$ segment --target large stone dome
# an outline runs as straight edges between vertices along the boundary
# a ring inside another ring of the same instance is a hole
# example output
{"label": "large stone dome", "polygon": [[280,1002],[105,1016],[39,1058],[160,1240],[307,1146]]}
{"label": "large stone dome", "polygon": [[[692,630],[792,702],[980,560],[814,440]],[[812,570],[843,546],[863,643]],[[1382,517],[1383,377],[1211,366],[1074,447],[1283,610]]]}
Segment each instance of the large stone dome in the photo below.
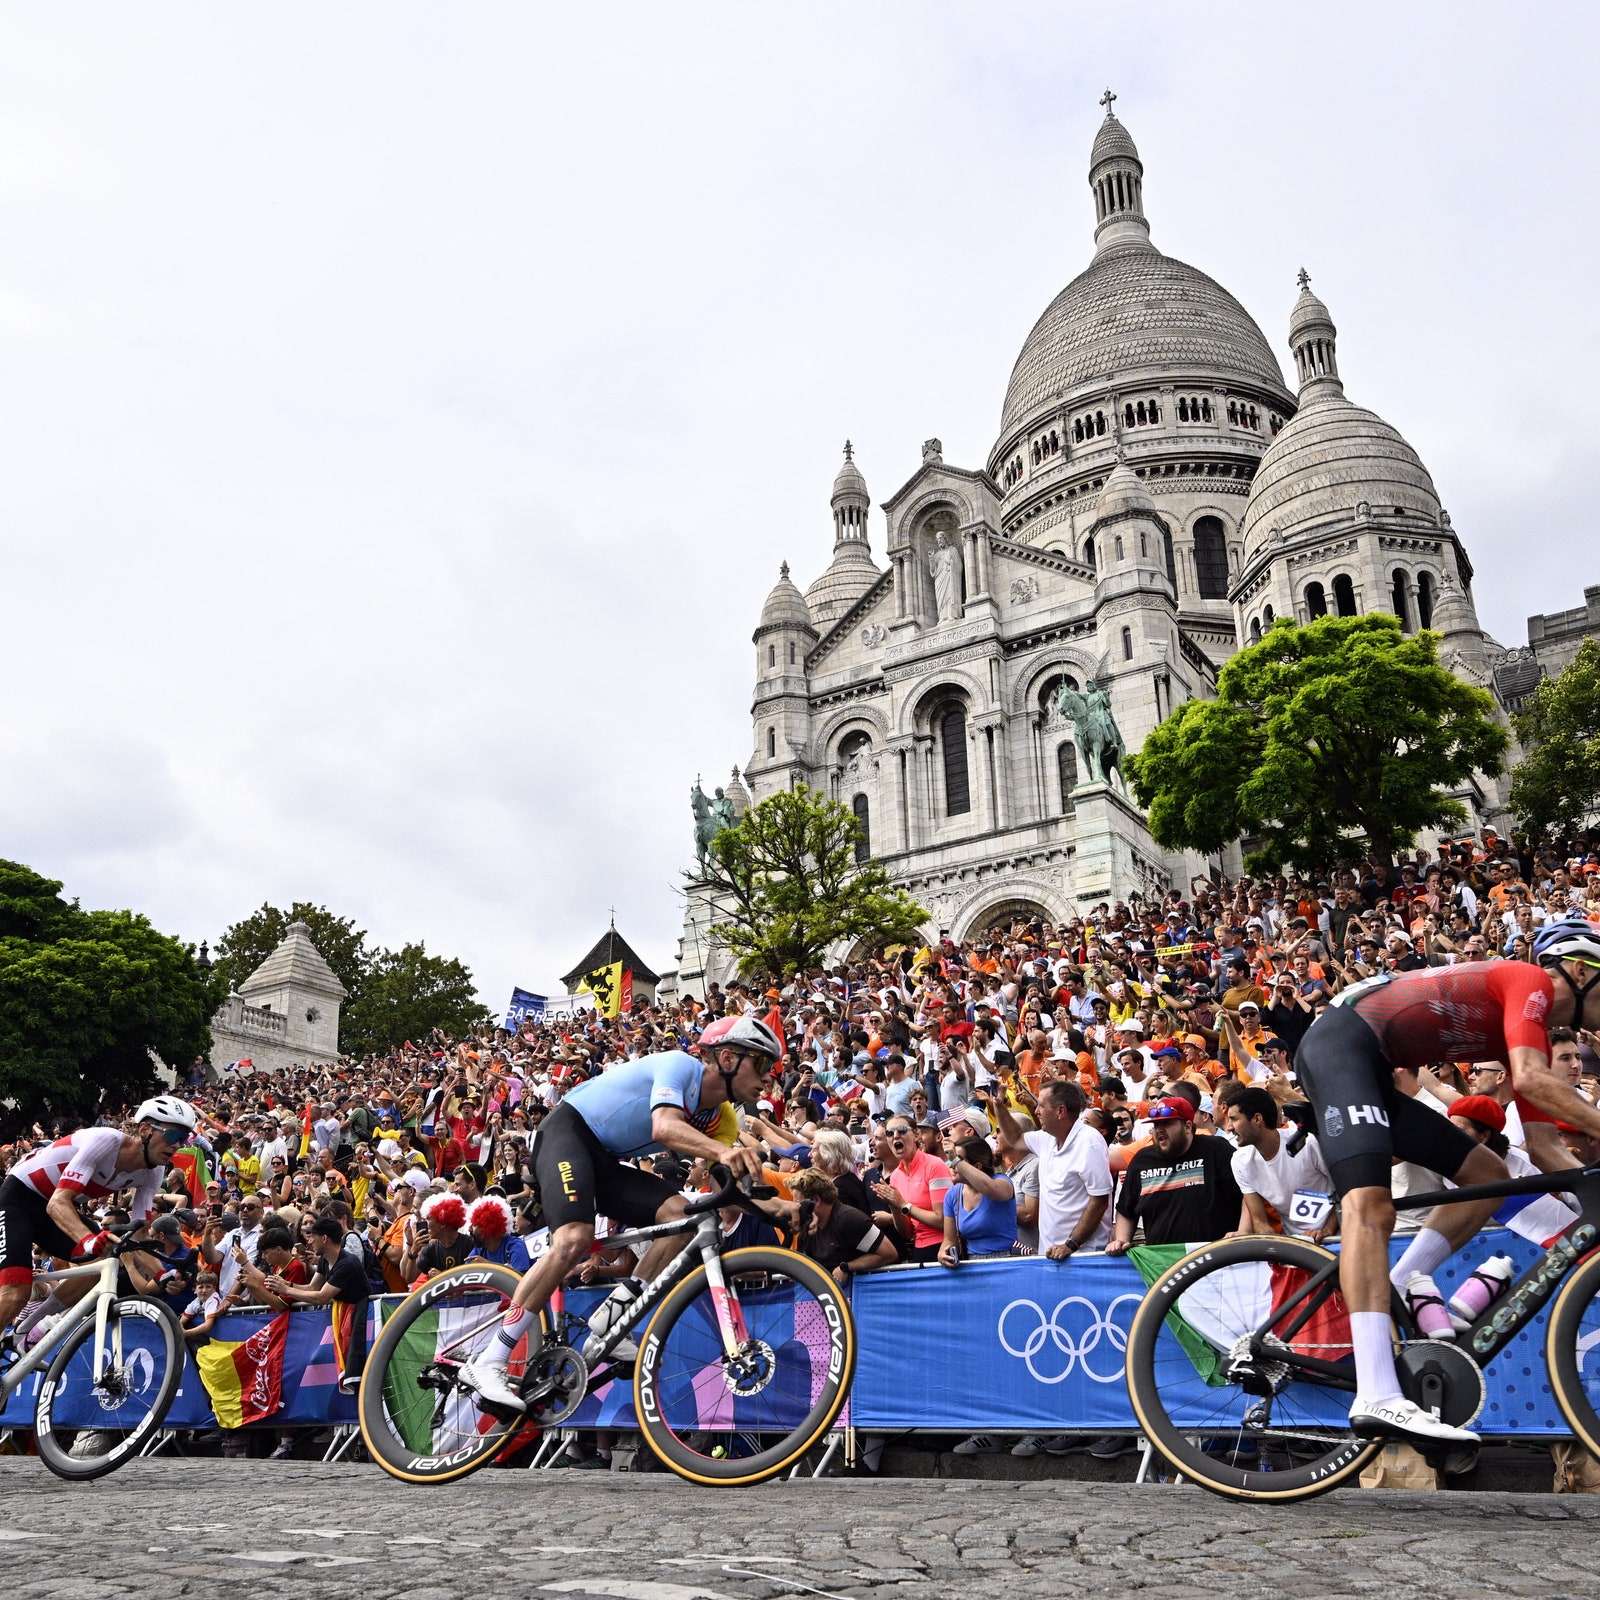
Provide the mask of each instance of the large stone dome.
{"label": "large stone dome", "polygon": [[1257,472],[1243,518],[1244,562],[1248,566],[1275,527],[1285,539],[1308,525],[1352,517],[1362,501],[1376,514],[1392,515],[1396,508],[1438,527],[1442,513],[1435,485],[1418,455],[1397,430],[1374,413],[1355,405],[1336,392],[1328,392],[1309,402],[1281,430],[1268,449]]}
{"label": "large stone dome", "polygon": [[1230,294],[1206,274],[1147,245],[1105,252],[1056,296],[1027,337],[1008,384],[1001,427],[1002,439],[1036,412],[1050,410],[1076,391],[1171,378],[1193,379],[1213,375],[1268,388],[1287,397],[1281,370],[1259,326]]}

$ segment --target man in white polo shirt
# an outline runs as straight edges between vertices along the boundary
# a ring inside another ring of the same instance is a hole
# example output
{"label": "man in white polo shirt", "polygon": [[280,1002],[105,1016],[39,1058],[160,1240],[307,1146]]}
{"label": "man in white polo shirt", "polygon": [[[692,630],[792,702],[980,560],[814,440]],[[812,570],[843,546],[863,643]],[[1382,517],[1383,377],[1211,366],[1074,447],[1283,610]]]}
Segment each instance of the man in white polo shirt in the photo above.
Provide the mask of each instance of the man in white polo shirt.
{"label": "man in white polo shirt", "polygon": [[1113,1187],[1105,1139],[1080,1119],[1088,1100],[1077,1082],[1052,1080],[1043,1086],[1037,1100],[1040,1131],[1024,1132],[1003,1100],[990,1097],[989,1106],[996,1116],[1001,1142],[1013,1148],[1026,1148],[1039,1158],[1039,1253],[1055,1261],[1064,1261],[1081,1248],[1102,1249],[1109,1235],[1108,1206]]}

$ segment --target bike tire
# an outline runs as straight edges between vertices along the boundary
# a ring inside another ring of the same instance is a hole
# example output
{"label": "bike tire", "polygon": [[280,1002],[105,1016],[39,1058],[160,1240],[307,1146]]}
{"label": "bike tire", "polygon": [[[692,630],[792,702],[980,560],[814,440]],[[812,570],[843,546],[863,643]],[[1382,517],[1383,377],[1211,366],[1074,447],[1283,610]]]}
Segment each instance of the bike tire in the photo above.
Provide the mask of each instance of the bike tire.
{"label": "bike tire", "polygon": [[[139,1386],[139,1400],[149,1393],[148,1407],[130,1427],[114,1428],[115,1422],[128,1420],[135,1397],[130,1393],[114,1404],[108,1395],[93,1399],[101,1415],[85,1412],[82,1398],[94,1356],[95,1317],[80,1321],[58,1345],[47,1368],[35,1402],[35,1439],[39,1457],[54,1474],[69,1481],[87,1481],[106,1475],[136,1455],[164,1419],[181,1382],[185,1366],[185,1348],[180,1321],[170,1306],[151,1297],[131,1296],[114,1300],[107,1309],[106,1334],[108,1348],[120,1337],[125,1358],[122,1373],[138,1375],[138,1354],[150,1355],[150,1373]],[[76,1444],[84,1437],[116,1437],[103,1454],[74,1456],[62,1437],[70,1432]],[[68,1372],[75,1360],[82,1362],[77,1373]],[[85,1426],[83,1416],[100,1426]]]}
{"label": "bike tire", "polygon": [[[1271,1314],[1259,1301],[1263,1276],[1270,1292],[1274,1268],[1316,1272],[1334,1257],[1327,1250],[1293,1238],[1263,1235],[1219,1242],[1191,1252],[1162,1274],[1146,1293],[1129,1331],[1126,1366],[1129,1393],[1136,1417],[1153,1446],[1182,1476],[1223,1497],[1239,1500],[1288,1502],[1308,1499],[1350,1481],[1381,1451],[1384,1441],[1359,1438],[1338,1422],[1349,1401],[1342,1393],[1308,1381],[1286,1387],[1298,1398],[1335,1397],[1334,1417],[1316,1417],[1316,1407],[1308,1404],[1308,1420],[1283,1431],[1284,1453],[1261,1451],[1261,1439],[1223,1409],[1231,1402],[1242,1414],[1245,1391],[1234,1383],[1205,1384],[1168,1319],[1173,1315],[1194,1335],[1193,1319],[1181,1315],[1185,1295],[1195,1295],[1191,1307],[1208,1300],[1198,1287],[1206,1277],[1238,1273],[1239,1328],[1231,1329],[1219,1304],[1230,1283],[1215,1283],[1207,1307],[1220,1331],[1250,1332]],[[1325,1433],[1329,1449],[1297,1463],[1287,1447],[1298,1438],[1303,1452],[1317,1447]],[[1245,1445],[1254,1445],[1254,1467],[1220,1459],[1221,1452],[1251,1459]],[[1198,1335],[1216,1353],[1224,1348],[1216,1339]],[[1191,1362],[1187,1373],[1176,1355]],[[1204,1449],[1207,1440],[1224,1451]],[[1201,1414],[1215,1399],[1213,1413]]]}
{"label": "bike tire", "polygon": [[1587,1450],[1600,1457],[1600,1251],[1580,1263],[1560,1290],[1548,1315],[1545,1354],[1552,1391],[1564,1418]]}
{"label": "bike tire", "polygon": [[[686,1417],[683,1399],[692,1376],[677,1357],[694,1346],[704,1353],[694,1358],[701,1374],[713,1371],[720,1354],[720,1341],[711,1348],[715,1328],[714,1301],[704,1265],[694,1270],[667,1295],[644,1331],[634,1377],[635,1421],[653,1452],[668,1468],[688,1481],[721,1487],[736,1487],[763,1482],[799,1462],[835,1422],[847,1399],[856,1364],[857,1340],[847,1298],[828,1272],[807,1258],[781,1248],[751,1247],[722,1255],[722,1270],[754,1336],[765,1319],[772,1331],[792,1330],[779,1383],[776,1362],[764,1388],[736,1396],[725,1370],[721,1381],[729,1394],[728,1411],[741,1401],[758,1415],[730,1419],[725,1427],[700,1415],[706,1388],[695,1387],[694,1420]],[[718,1456],[692,1447],[691,1436],[706,1433],[748,1442],[750,1454]],[[739,1293],[736,1279],[767,1277],[768,1288]],[[786,1290],[771,1283],[779,1278],[794,1286],[793,1301],[785,1305]],[[810,1387],[809,1403],[793,1385],[803,1380]]]}
{"label": "bike tire", "polygon": [[[435,1275],[394,1308],[379,1332],[367,1359],[358,1393],[358,1419],[363,1441],[372,1459],[394,1478],[414,1484],[440,1484],[462,1478],[494,1458],[521,1425],[522,1418],[502,1419],[477,1409],[472,1390],[454,1389],[445,1401],[424,1400],[420,1372],[437,1349],[445,1317],[459,1312],[470,1329],[492,1321],[495,1329],[521,1278],[507,1266],[471,1260]],[[435,1438],[430,1415],[441,1404],[457,1408],[443,1437]],[[429,1412],[427,1443],[422,1442],[423,1411]],[[473,1353],[484,1343],[481,1333],[472,1338]]]}

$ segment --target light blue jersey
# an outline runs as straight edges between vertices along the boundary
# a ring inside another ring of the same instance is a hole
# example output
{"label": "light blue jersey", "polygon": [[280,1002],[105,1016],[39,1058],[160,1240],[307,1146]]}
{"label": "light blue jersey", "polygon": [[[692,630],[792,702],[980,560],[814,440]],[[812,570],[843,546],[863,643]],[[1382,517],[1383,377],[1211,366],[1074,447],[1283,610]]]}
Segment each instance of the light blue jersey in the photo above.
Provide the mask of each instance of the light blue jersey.
{"label": "light blue jersey", "polygon": [[628,1159],[664,1148],[652,1137],[652,1111],[657,1106],[672,1106],[685,1112],[692,1124],[703,1131],[719,1116],[720,1106],[703,1113],[699,1111],[699,1096],[703,1073],[702,1062],[682,1051],[669,1051],[611,1067],[564,1097],[562,1104],[571,1106],[586,1122],[605,1150]]}

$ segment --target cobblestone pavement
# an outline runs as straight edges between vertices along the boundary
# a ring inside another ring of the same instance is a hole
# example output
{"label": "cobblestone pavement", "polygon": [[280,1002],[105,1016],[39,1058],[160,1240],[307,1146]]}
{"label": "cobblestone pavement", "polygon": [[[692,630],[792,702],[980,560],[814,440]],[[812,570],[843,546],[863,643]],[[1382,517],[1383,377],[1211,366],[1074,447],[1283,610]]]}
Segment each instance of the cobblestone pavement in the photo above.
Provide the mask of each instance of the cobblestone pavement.
{"label": "cobblestone pavement", "polygon": [[71,1600],[142,1594],[404,1600],[541,1595],[647,1600],[775,1600],[786,1595],[994,1600],[1026,1595],[1179,1597],[1453,1597],[1593,1597],[1600,1592],[1600,1500],[1497,1494],[1339,1493],[1295,1508],[1238,1507],[1189,1488],[1095,1484],[829,1480],[724,1492],[693,1488],[667,1476],[489,1471],[443,1489],[404,1488],[373,1467],[204,1460],[134,1463],[108,1479],[76,1487],[57,1482],[36,1460],[0,1461],[0,1543],[9,1568],[5,1594]]}

